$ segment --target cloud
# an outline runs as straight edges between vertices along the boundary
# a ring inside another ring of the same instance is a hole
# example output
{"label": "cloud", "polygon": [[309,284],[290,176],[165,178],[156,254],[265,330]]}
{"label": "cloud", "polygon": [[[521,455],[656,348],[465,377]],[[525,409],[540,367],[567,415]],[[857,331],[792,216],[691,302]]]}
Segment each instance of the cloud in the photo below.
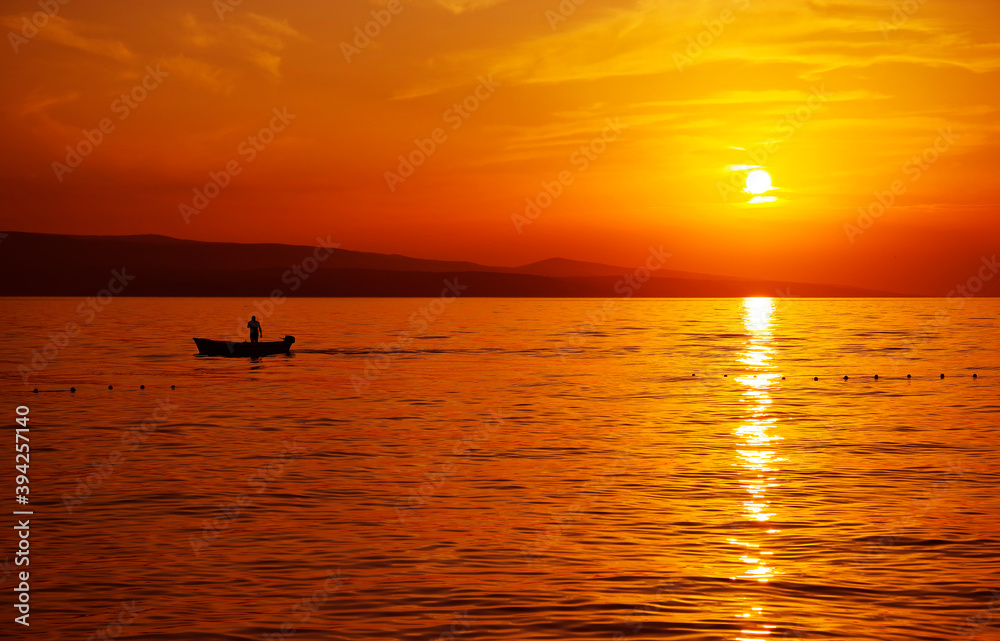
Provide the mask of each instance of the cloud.
{"label": "cloud", "polygon": [[[1000,46],[985,32],[971,32],[954,24],[954,17],[940,8],[927,6],[886,38],[879,20],[891,20],[892,7],[877,8],[868,3],[832,2],[774,2],[766,7],[738,2],[669,4],[656,0],[641,0],[630,6],[612,6],[606,3],[583,4],[553,31],[524,28],[508,36],[502,44],[435,52],[426,56],[412,86],[400,88],[394,97],[404,99],[430,95],[456,88],[478,73],[491,72],[509,84],[592,82],[669,73],[672,83],[692,83],[691,74],[705,65],[725,61],[745,63],[750,73],[755,65],[786,64],[786,75],[814,81],[824,73],[841,68],[863,69],[882,62],[909,62],[930,67],[951,65],[979,72],[996,69],[1000,62]],[[731,19],[721,23],[722,8],[730,12]],[[677,55],[687,58],[682,70],[678,70]]]}
{"label": "cloud", "polygon": [[42,96],[34,95],[28,96],[17,111],[18,115],[23,117],[28,116],[37,116],[42,115],[52,106],[74,102],[79,99],[80,93],[73,91],[57,96]]}
{"label": "cloud", "polygon": [[[224,58],[235,59],[251,65],[274,79],[281,78],[282,53],[288,40],[307,41],[306,37],[285,21],[280,21],[257,14],[249,13],[235,15],[225,22],[203,22],[190,13],[183,20],[184,33],[181,40],[199,50],[201,58],[214,58],[219,62],[215,64],[200,60],[201,66],[194,76],[203,82],[217,75],[207,67],[211,66],[219,70]],[[190,71],[194,72],[194,65],[186,63]],[[187,57],[194,62],[193,57]]]}
{"label": "cloud", "polygon": [[499,4],[505,0],[434,0],[434,3],[442,7],[455,14],[459,14],[472,11],[483,9]]}
{"label": "cloud", "polygon": [[[121,62],[127,62],[135,59],[135,54],[121,41],[85,36],[82,32],[98,30],[98,26],[78,21],[72,21],[56,15],[50,15],[46,24],[38,29],[38,38],[50,42]],[[0,18],[0,23],[13,30],[20,31],[24,16],[11,16]]]}
{"label": "cloud", "polygon": [[163,60],[162,64],[169,72],[177,75],[178,77],[198,84],[214,92],[228,94],[232,92],[234,85],[231,77],[226,75],[221,68],[199,60],[182,55],[178,55]]}
{"label": "cloud", "polygon": [[278,35],[298,40],[305,40],[305,36],[288,24],[287,20],[280,21],[253,13],[248,13],[249,18],[255,23],[266,31]]}
{"label": "cloud", "polygon": [[45,147],[44,141],[60,141],[68,137],[79,134],[79,128],[65,123],[56,115],[60,111],[65,111],[64,105],[78,103],[83,95],[77,91],[69,91],[54,95],[32,91],[9,106],[10,113],[20,121],[20,132],[30,135],[33,143],[41,148]]}

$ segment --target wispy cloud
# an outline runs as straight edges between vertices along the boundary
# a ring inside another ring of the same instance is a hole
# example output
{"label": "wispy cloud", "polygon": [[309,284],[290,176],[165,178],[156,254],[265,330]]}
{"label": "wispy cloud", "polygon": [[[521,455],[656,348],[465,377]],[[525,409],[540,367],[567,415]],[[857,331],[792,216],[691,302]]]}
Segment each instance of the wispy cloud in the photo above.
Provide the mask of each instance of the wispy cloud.
{"label": "wispy cloud", "polygon": [[[248,63],[275,80],[281,77],[282,54],[289,40],[306,41],[306,37],[286,21],[280,21],[257,14],[247,12],[246,14],[236,14],[224,22],[204,21],[192,14],[184,16],[182,41],[198,50],[201,65],[198,72],[201,77],[213,77],[214,72],[210,71],[209,65],[221,70],[226,59]],[[217,62],[210,62],[204,58],[214,58]],[[194,53],[187,57],[194,60]]]}
{"label": "wispy cloud", "polygon": [[[103,29],[93,23],[71,20],[55,15],[49,15],[47,24],[38,30],[38,39],[122,62],[127,62],[135,59],[135,55],[122,41],[98,37],[90,35]],[[24,16],[8,16],[0,18],[0,23],[9,29],[19,31],[22,26]],[[31,14],[25,14],[29,19]]]}
{"label": "wispy cloud", "polygon": [[183,55],[179,55],[164,59],[162,64],[170,73],[175,74],[180,78],[192,82],[217,93],[230,94],[235,86],[232,77],[224,73],[223,69],[203,61]]}
{"label": "wispy cloud", "polygon": [[434,3],[456,14],[483,9],[499,4],[505,0],[434,0]]}

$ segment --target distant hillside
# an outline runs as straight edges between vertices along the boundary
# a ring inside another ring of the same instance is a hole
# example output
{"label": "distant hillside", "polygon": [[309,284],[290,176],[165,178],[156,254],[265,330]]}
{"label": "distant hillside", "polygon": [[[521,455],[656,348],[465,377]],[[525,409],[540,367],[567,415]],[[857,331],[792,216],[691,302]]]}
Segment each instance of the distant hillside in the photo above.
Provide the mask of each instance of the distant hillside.
{"label": "distant hillside", "polygon": [[426,297],[440,295],[443,279],[458,277],[467,297],[618,297],[628,292],[641,297],[729,297],[790,295],[800,297],[892,296],[887,293],[840,286],[740,279],[664,270],[640,286],[622,280],[634,274],[635,269],[555,258],[516,268],[486,266],[470,262],[426,260],[404,256],[352,251],[336,248],[320,253],[326,260],[315,261],[313,247],[272,244],[208,243],[152,235],[130,236],[79,236],[10,232],[0,245],[0,296],[91,296],[107,286],[112,270],[123,270],[134,278],[122,293],[129,296],[267,296],[277,289],[288,296],[345,297]]}
{"label": "distant hillside", "polygon": [[[596,263],[577,261],[561,258],[552,258],[507,270],[513,273],[529,274],[559,278],[580,277],[622,276],[633,272],[634,268],[607,265]],[[663,269],[657,272],[657,276],[663,278],[679,278],[697,280],[713,280],[728,279],[725,277]],[[728,280],[741,280],[730,278]]]}

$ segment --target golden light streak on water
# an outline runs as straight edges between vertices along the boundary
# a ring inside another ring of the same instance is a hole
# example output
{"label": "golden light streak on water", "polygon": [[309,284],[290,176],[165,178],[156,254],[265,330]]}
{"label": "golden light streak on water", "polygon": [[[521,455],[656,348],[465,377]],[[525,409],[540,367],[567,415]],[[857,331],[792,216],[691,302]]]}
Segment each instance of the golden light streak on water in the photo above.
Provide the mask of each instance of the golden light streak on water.
{"label": "golden light streak on water", "polygon": [[[739,481],[751,498],[741,503],[740,516],[748,521],[765,522],[776,516],[775,505],[767,498],[769,489],[780,488],[777,475],[781,470],[775,448],[780,446],[781,437],[772,433],[779,419],[768,414],[773,404],[769,391],[780,379],[772,363],[774,333],[773,320],[775,301],[769,298],[748,298],[743,300],[743,325],[749,337],[739,358],[746,371],[734,379],[745,388],[742,394],[743,411],[741,421],[733,433],[740,441],[734,464],[741,470]],[[744,567],[735,575],[734,580],[764,583],[780,575],[780,571],[765,557],[773,556],[773,550],[763,549],[774,545],[775,530],[769,530],[761,534],[754,534],[754,541],[742,543],[745,547],[754,549],[755,554],[737,557]],[[735,614],[742,619],[762,618],[766,609],[762,604],[751,607],[751,611]],[[772,627],[761,623],[759,628],[741,630],[739,634],[769,635]],[[735,637],[738,641],[747,637]]]}

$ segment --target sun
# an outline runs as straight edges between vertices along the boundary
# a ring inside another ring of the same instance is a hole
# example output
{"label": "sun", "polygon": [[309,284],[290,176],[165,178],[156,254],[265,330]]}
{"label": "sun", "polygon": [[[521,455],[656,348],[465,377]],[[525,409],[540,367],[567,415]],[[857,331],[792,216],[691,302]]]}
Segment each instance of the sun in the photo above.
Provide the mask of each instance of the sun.
{"label": "sun", "polygon": [[746,186],[745,191],[750,194],[757,195],[765,193],[773,189],[771,177],[766,170],[758,169],[747,174],[746,179]]}

